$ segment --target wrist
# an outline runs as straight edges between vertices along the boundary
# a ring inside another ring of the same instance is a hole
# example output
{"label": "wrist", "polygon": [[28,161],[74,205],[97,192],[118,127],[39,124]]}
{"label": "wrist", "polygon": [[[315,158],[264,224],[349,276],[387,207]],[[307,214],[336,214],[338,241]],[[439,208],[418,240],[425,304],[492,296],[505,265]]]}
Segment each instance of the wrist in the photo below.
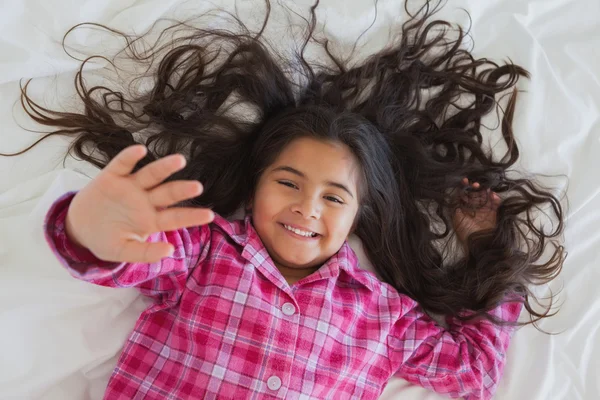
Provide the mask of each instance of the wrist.
{"label": "wrist", "polygon": [[65,231],[66,235],[70,242],[78,247],[85,248],[86,248],[77,237],[73,224],[72,219],[72,214],[69,209],[67,212],[65,223]]}

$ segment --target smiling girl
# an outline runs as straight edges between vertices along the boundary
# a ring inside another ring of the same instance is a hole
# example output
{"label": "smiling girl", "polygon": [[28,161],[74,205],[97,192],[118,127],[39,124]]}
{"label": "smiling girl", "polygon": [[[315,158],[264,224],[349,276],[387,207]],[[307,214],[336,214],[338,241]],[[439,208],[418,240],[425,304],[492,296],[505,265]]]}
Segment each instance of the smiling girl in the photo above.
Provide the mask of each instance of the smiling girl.
{"label": "smiling girl", "polygon": [[[105,87],[86,88],[81,69],[75,80],[86,109],[81,113],[56,112],[39,106],[23,92],[22,101],[35,121],[59,128],[55,133],[77,136],[73,146],[79,156],[104,169],[82,191],[66,193],[49,209],[44,228],[49,245],[63,265],[78,279],[109,287],[135,287],[155,301],[139,318],[108,384],[105,399],[272,398],[377,398],[393,375],[441,393],[475,400],[493,396],[506,361],[506,350],[523,305],[536,317],[548,316],[531,309],[529,283],[552,280],[563,263],[562,248],[552,239],[562,231],[562,210],[557,199],[530,180],[506,176],[519,155],[511,127],[517,92],[511,94],[501,124],[508,151],[500,158],[482,149],[481,119],[495,108],[496,97],[528,73],[519,66],[476,59],[462,47],[463,32],[456,42],[446,39],[447,22],[429,20],[436,9],[427,2],[417,13],[411,14],[395,43],[353,68],[328,53],[335,67],[318,69],[305,61],[302,51],[295,60],[305,81],[300,84],[285,72],[261,41],[261,32],[252,35],[239,21],[242,33],[198,29],[168,46],[132,54],[141,63],[159,61],[152,90],[132,99]],[[549,233],[535,226],[530,214],[541,205],[549,205],[560,223]],[[379,277],[362,269],[347,240],[355,233]],[[231,112],[230,99],[255,106],[257,120],[249,122]],[[443,247],[454,235],[459,245],[453,261],[445,260]],[[548,244],[556,246],[550,261],[538,263]],[[132,133],[146,129],[146,146],[138,145]],[[435,322],[426,312],[446,314],[446,327]],[[455,98],[468,94],[473,101],[458,108]],[[213,46],[230,51],[224,60],[217,57]],[[305,45],[314,33],[314,9]],[[242,219],[227,218],[239,209],[246,211]]]}

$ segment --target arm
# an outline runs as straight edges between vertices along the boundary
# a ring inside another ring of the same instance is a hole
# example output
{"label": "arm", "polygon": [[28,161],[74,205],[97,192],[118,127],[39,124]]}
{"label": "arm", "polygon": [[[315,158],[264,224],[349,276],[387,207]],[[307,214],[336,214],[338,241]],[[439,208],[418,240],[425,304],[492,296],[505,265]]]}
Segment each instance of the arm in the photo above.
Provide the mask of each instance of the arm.
{"label": "arm", "polygon": [[76,193],[70,192],[64,195],[55,202],[47,213],[44,224],[44,231],[46,240],[54,253],[63,266],[76,278],[99,285],[110,287],[137,287],[144,294],[153,298],[160,304],[171,306],[177,302],[185,285],[189,270],[199,261],[205,258],[208,252],[210,236],[210,228],[206,225],[180,229],[172,231],[155,233],[149,236],[147,242],[168,242],[175,248],[173,255],[152,263],[107,262],[99,259],[91,251],[76,244],[69,238],[66,232],[66,215],[72,200]]}
{"label": "arm", "polygon": [[[505,353],[515,326],[498,326],[487,320],[463,322],[455,318],[446,319],[448,329],[442,328],[423,312],[415,301],[406,296],[401,296],[400,314],[388,339],[391,363],[397,375],[411,382],[453,397],[464,397],[469,400],[492,398],[505,365]],[[497,221],[497,210],[500,204],[500,197],[489,189],[483,190],[478,182],[471,183],[466,177],[462,182],[463,190],[467,193],[461,196],[461,201],[467,211],[463,212],[462,208],[456,209],[453,216],[453,223],[459,241],[467,251],[468,236],[476,232],[494,229]],[[502,321],[516,322],[522,309],[522,300],[514,296],[514,302],[506,302],[489,313]],[[470,191],[464,190],[471,187]]]}
{"label": "arm", "polygon": [[77,278],[101,285],[113,287],[139,287],[143,293],[153,297],[161,304],[168,306],[177,302],[187,279],[189,269],[198,262],[198,256],[206,256],[210,229],[204,226],[213,220],[214,214],[211,210],[194,207],[181,207],[176,205],[202,193],[202,185],[196,181],[178,180],[168,181],[169,176],[185,167],[186,159],[177,154],[167,156],[150,163],[133,172],[136,166],[147,154],[145,146],[135,145],[126,148],[116,155],[93,180],[77,193],[68,193],[55,202],[47,214],[44,228],[46,239],[61,263]]}
{"label": "arm", "polygon": [[[406,296],[402,296],[402,306],[404,310],[393,327],[388,342],[391,362],[397,376],[434,391],[454,397],[463,397],[468,400],[483,399],[491,399],[501,378],[506,358],[506,351],[515,327],[507,326],[498,326],[486,320],[463,322],[454,318],[447,318],[448,329],[443,328],[435,323],[428,315],[421,311],[417,303]],[[489,313],[507,322],[516,322],[522,309],[522,302],[506,302]]]}

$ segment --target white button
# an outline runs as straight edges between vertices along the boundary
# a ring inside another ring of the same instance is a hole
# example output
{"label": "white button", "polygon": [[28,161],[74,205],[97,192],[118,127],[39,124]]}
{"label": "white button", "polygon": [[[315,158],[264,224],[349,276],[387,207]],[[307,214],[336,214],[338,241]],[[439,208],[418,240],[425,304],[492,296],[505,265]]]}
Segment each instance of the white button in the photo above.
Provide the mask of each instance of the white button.
{"label": "white button", "polygon": [[281,386],[281,381],[279,377],[275,376],[271,376],[268,380],[267,382],[269,389],[274,390],[278,390]]}
{"label": "white button", "polygon": [[293,304],[288,302],[284,304],[283,305],[282,310],[285,315],[290,316],[294,314],[296,310]]}

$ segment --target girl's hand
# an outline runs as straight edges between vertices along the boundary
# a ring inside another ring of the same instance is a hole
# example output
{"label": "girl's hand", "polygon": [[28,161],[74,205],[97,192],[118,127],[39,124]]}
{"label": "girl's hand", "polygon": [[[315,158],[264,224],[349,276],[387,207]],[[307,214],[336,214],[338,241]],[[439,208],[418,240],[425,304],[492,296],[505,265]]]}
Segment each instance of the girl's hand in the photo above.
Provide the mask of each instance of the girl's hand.
{"label": "girl's hand", "polygon": [[170,155],[145,166],[134,174],[131,173],[138,161],[146,155],[147,149],[142,145],[134,145],[123,150],[103,169],[99,175],[79,192],[75,196],[70,204],[66,219],[66,229],[68,237],[75,243],[88,249],[99,259],[112,262],[155,262],[172,254],[173,246],[168,243],[146,243],[147,238],[155,232],[176,230],[182,228],[211,223],[215,214],[209,209],[167,207],[187,199],[194,198],[202,193],[202,185],[197,181],[174,181],[160,184],[168,177],[185,166],[186,160],[181,154]]}
{"label": "girl's hand", "polygon": [[453,215],[453,223],[459,242],[466,248],[469,235],[479,231],[493,229],[496,227],[497,219],[497,210],[501,202],[500,197],[494,192],[489,189],[485,190],[481,190],[481,185],[477,182],[471,183],[468,178],[464,178],[461,183],[462,187],[458,192],[460,193],[460,200],[463,205],[456,210]]}

